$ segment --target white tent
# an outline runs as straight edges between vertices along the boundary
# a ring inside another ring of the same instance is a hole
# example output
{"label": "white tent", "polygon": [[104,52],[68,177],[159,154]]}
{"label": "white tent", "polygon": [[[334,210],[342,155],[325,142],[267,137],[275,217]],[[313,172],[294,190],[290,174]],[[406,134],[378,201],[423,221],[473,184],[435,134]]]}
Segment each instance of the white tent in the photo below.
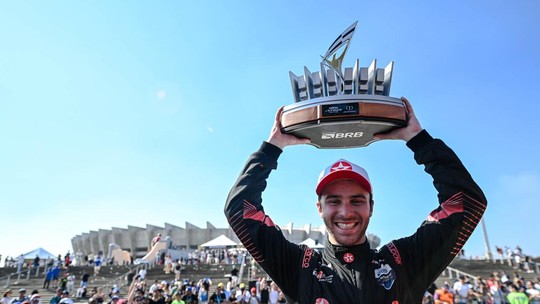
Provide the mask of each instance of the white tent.
{"label": "white tent", "polygon": [[200,245],[200,247],[211,248],[224,248],[233,246],[237,246],[237,243],[236,243],[224,235],[221,235],[207,242]]}
{"label": "white tent", "polygon": [[24,257],[24,259],[33,259],[37,256],[36,255],[41,259],[45,259],[49,258],[54,259],[57,257],[44,249],[40,247],[27,253],[23,255]]}
{"label": "white tent", "polygon": [[325,246],[317,242],[313,239],[311,238],[309,238],[300,243],[301,245],[305,245],[309,247],[309,248],[316,249],[323,249]]}

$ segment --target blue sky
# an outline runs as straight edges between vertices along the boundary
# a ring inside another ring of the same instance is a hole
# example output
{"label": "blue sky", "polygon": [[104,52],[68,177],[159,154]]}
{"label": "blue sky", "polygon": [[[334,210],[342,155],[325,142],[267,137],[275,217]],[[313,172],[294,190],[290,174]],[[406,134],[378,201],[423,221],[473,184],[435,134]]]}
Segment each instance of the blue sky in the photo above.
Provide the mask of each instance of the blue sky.
{"label": "blue sky", "polygon": [[[539,85],[540,47],[538,38],[540,2],[534,1],[456,1],[449,2],[359,1],[196,1],[3,1],[0,12],[0,201],[2,208],[0,254],[14,256],[41,246],[55,254],[71,249],[71,237],[87,231],[118,227],[172,224],[183,227],[186,221],[205,228],[207,220],[217,227],[228,226],[222,211],[224,201],[246,158],[267,138],[277,107],[293,103],[288,73],[302,74],[304,65],[313,71],[319,68],[320,57],[343,30],[358,19],[359,24],[343,66],[352,66],[357,57],[363,67],[376,58],[381,66],[395,60],[391,97],[408,96],[423,127],[455,150],[485,192],[490,204],[484,218],[492,246],[521,246],[526,253],[540,256],[534,225],[538,219],[540,188],[540,150],[536,129],[540,104],[535,90]],[[378,234],[383,242],[412,233],[437,203],[430,177],[417,165],[403,142],[387,141],[356,149],[320,150],[310,146],[287,147],[264,195],[265,210],[280,226],[288,223],[322,225],[315,208],[315,187],[317,175],[325,166],[342,157],[364,166],[371,176],[376,200],[375,211],[368,232]],[[468,255],[483,255],[486,248],[479,228],[464,247]]]}

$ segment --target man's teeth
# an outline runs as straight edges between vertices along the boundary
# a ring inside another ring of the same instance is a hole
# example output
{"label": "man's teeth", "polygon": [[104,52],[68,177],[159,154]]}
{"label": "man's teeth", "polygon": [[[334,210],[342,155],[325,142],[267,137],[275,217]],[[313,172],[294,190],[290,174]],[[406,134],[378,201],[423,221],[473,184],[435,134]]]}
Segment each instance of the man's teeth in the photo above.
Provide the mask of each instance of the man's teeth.
{"label": "man's teeth", "polygon": [[343,223],[337,223],[337,226],[341,229],[351,229],[356,225],[353,223],[347,223],[349,224]]}

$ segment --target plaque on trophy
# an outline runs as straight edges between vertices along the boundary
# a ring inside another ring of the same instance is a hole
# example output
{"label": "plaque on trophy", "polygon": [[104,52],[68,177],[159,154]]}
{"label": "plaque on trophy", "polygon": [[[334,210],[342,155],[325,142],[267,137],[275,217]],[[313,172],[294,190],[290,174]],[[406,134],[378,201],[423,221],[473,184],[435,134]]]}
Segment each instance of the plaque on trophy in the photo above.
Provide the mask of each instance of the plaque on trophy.
{"label": "plaque on trophy", "polygon": [[342,71],[342,63],[356,28],[357,21],[342,33],[332,44],[322,59],[319,72],[312,72],[304,66],[304,75],[298,76],[289,71],[294,99],[294,103],[283,108],[281,120],[283,133],[294,135],[301,138],[310,138],[311,144],[319,148],[342,148],[363,147],[368,145],[374,141],[373,134],[384,133],[396,128],[407,126],[407,116],[404,104],[401,99],[389,96],[393,67],[393,61],[384,68],[377,68],[375,59],[368,67],[361,67],[357,58],[354,67],[347,67]]}

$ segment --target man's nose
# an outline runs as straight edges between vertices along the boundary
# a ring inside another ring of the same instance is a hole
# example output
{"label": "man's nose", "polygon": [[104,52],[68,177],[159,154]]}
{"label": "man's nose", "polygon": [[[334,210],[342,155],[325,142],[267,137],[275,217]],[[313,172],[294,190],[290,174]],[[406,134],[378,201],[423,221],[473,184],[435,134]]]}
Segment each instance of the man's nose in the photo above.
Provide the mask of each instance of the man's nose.
{"label": "man's nose", "polygon": [[341,204],[339,210],[339,215],[346,217],[352,214],[353,212],[352,206],[349,202],[345,202]]}

